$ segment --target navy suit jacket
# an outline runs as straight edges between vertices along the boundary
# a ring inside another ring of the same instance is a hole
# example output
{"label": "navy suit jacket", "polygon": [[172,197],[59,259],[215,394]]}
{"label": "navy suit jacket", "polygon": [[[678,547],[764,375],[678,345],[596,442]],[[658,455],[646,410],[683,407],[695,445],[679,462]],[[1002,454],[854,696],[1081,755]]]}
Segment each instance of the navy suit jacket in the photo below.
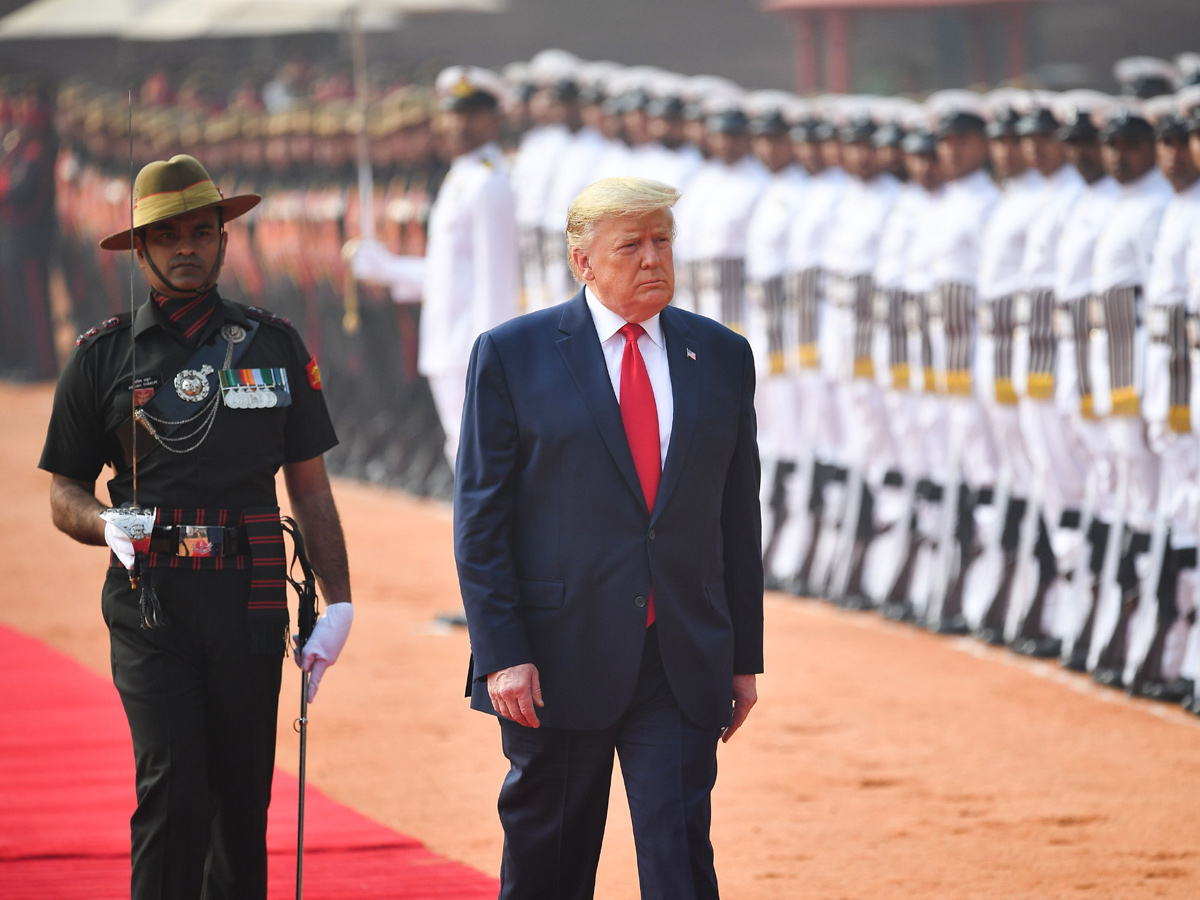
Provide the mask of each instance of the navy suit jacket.
{"label": "navy suit jacket", "polygon": [[470,360],[456,473],[454,521],[455,553],[474,659],[468,685],[472,708],[494,713],[486,687],[486,674],[525,662],[537,664],[545,706],[537,712],[544,727],[594,730],[612,725],[629,705],[638,677],[647,619],[646,599],[653,583],[658,635],[664,668],[680,708],[698,727],[723,727],[731,721],[732,675],[762,672],[763,594],[753,358],[747,341],[713,320],[667,306],[660,314],[675,401],[672,433],[654,509],[647,509],[592,316],[581,291],[566,303],[511,320],[478,337]]}

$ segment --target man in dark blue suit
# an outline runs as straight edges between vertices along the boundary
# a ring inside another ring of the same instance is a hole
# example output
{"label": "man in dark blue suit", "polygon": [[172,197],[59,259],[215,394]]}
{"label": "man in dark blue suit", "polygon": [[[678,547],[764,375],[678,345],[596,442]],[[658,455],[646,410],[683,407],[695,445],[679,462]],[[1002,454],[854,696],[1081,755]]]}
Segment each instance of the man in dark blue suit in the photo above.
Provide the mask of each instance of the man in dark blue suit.
{"label": "man in dark blue suit", "polygon": [[709,829],[718,740],[732,737],[756,701],[755,673],[762,672],[763,606],[753,361],[747,341],[712,320],[668,306],[674,289],[672,207],[680,192],[657,182],[625,178],[600,181],[583,191],[569,209],[567,235],[572,269],[585,288],[564,304],[519,317],[481,335],[472,351],[456,472],[455,551],[473,652],[469,689],[473,708],[499,716],[503,749],[511,764],[498,803],[505,834],[500,898],[544,900],[592,897],[606,816],[614,753],[619,757],[632,816],[642,898],[716,899],[718,894]]}

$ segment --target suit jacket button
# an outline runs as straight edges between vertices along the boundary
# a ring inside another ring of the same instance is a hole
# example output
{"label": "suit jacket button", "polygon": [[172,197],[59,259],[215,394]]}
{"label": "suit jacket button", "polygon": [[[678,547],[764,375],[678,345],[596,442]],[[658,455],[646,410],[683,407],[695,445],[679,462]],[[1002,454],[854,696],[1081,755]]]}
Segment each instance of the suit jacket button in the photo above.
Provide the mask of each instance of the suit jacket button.
{"label": "suit jacket button", "polygon": [[655,539],[656,535],[654,530],[650,529],[648,533],[648,536],[649,540],[653,541]]}
{"label": "suit jacket button", "polygon": [[641,596],[637,596],[634,601],[635,605],[640,608],[647,606],[645,597]]}

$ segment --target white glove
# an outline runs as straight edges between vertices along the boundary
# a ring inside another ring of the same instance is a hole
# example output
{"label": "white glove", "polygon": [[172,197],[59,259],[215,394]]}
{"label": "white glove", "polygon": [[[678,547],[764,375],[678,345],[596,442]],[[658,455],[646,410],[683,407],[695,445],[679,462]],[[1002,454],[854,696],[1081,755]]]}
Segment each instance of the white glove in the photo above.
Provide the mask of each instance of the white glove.
{"label": "white glove", "polygon": [[352,272],[357,280],[370,282],[384,280],[383,276],[387,262],[392,256],[380,242],[374,240],[360,239],[354,248],[350,259]]}
{"label": "white glove", "polygon": [[424,277],[424,258],[391,254],[379,241],[362,239],[354,247],[349,261],[356,280],[387,285],[395,302],[410,302],[420,299]]}
{"label": "white glove", "polygon": [[297,648],[294,654],[295,661],[301,669],[310,673],[307,698],[308,702],[313,702],[321,679],[326,668],[336,662],[347,640],[353,619],[353,605],[347,601],[328,605],[303,648]]}
{"label": "white glove", "polygon": [[109,521],[105,528],[105,540],[107,544],[126,568],[131,570],[135,567],[136,557],[135,549],[130,538],[123,530]]}

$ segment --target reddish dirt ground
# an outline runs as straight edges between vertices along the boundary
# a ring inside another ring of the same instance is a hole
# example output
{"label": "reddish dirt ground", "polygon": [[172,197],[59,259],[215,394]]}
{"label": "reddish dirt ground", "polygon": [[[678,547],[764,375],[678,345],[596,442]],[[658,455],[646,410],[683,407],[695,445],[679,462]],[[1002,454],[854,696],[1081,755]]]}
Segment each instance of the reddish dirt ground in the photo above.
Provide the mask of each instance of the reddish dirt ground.
{"label": "reddish dirt ground", "polygon": [[[766,605],[768,673],[759,679],[760,702],[742,732],[720,751],[721,774],[714,799],[713,837],[724,896],[741,900],[901,900],[1200,897],[1200,720],[1177,709],[1130,699],[1080,677],[963,639],[943,639],[866,614],[844,613],[818,603],[769,594]],[[505,769],[494,721],[469,709],[461,697],[468,649],[465,631],[435,628],[433,615],[457,605],[449,509],[362,484],[337,481],[335,488],[350,548],[357,619],[343,658],[328,674],[310,714],[309,778],[334,798],[487,873],[497,873],[501,841],[494,800]],[[0,386],[0,416],[5,423],[0,469],[8,473],[0,522],[0,621],[46,641],[107,677],[107,639],[97,602],[106,550],[79,546],[53,530],[48,516],[48,476],[35,468],[51,403],[51,388]],[[603,900],[637,897],[636,874],[626,808],[616,787],[596,895]],[[295,772],[298,677],[289,661],[281,707],[279,765]]]}

